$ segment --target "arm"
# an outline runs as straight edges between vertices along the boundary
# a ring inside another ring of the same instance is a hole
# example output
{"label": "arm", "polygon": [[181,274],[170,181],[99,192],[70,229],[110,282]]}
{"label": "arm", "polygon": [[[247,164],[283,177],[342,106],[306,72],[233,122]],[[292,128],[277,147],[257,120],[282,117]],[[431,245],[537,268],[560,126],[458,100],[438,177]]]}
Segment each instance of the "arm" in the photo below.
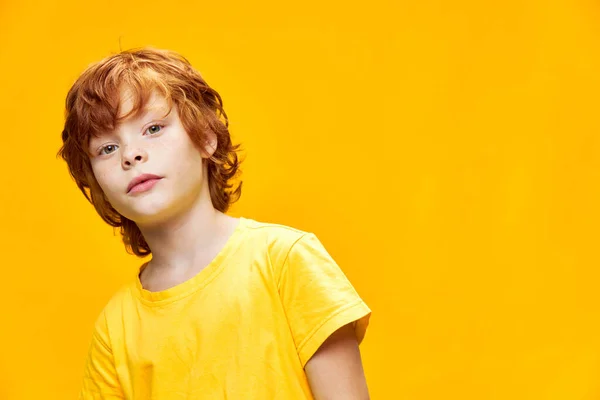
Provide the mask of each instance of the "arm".
{"label": "arm", "polygon": [[369,396],[360,356],[359,345],[363,339],[370,319],[371,311],[340,268],[315,235],[309,232],[300,237],[290,248],[280,268],[278,283],[280,296],[298,354],[314,398],[318,400],[368,400]]}
{"label": "arm", "polygon": [[332,334],[328,338],[308,361],[305,366],[305,370],[311,389],[316,400],[369,400],[369,396],[358,344],[352,323],[343,326]]}
{"label": "arm", "polygon": [[125,396],[119,382],[116,369],[114,363],[114,359],[107,327],[104,309],[97,319],[95,325],[85,362],[84,373],[83,379],[79,396],[79,400],[97,400],[95,399],[111,400],[124,399]]}

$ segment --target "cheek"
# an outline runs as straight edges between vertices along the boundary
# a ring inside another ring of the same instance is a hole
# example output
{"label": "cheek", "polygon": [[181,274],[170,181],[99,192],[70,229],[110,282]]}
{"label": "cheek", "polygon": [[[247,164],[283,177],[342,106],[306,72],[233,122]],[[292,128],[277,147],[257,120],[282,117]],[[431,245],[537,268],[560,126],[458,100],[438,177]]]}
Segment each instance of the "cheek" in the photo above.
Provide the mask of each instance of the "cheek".
{"label": "cheek", "polygon": [[111,192],[111,188],[108,171],[105,167],[96,166],[92,165],[92,170],[100,188],[107,194]]}
{"label": "cheek", "polygon": [[168,157],[172,164],[175,165],[179,172],[188,173],[197,170],[201,170],[203,157],[202,159],[200,152],[196,148],[191,141],[184,141],[168,148]]}

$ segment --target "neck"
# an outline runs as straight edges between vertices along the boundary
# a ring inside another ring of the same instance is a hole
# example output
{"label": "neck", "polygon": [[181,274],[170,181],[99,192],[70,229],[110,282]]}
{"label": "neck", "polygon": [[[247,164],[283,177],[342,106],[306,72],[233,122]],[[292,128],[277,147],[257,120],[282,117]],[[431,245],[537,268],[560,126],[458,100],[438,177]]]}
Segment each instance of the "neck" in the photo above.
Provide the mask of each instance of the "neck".
{"label": "neck", "polygon": [[152,252],[152,259],[147,267],[151,269],[160,272],[184,273],[191,270],[196,266],[208,263],[216,254],[225,243],[237,224],[237,219],[228,216],[213,207],[210,197],[208,185],[203,185],[202,191],[195,202],[182,213],[172,216],[167,220],[149,225],[137,224]]}

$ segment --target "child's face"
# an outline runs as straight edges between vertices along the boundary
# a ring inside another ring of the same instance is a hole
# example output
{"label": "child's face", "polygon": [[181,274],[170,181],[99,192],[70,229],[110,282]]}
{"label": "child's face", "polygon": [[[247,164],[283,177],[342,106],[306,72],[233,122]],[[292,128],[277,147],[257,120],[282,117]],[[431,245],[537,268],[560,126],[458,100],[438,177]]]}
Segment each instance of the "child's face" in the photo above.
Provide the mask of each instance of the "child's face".
{"label": "child's face", "polygon": [[[106,132],[97,137],[91,137],[89,146],[92,156],[90,160],[95,177],[111,205],[122,215],[139,224],[152,225],[184,212],[202,196],[208,195],[208,190],[200,190],[205,183],[205,171],[202,161],[216,144],[213,137],[209,137],[211,143],[206,149],[207,153],[201,153],[194,145],[181,123],[176,104],[165,118],[160,118],[166,113],[168,105],[164,98],[155,92],[146,105],[147,109],[137,120],[132,116],[117,126],[114,132]],[[130,180],[142,174],[153,174],[162,177],[152,188],[144,192],[132,193],[127,190]],[[121,115],[128,113],[132,106],[129,92],[125,90],[121,94]]]}

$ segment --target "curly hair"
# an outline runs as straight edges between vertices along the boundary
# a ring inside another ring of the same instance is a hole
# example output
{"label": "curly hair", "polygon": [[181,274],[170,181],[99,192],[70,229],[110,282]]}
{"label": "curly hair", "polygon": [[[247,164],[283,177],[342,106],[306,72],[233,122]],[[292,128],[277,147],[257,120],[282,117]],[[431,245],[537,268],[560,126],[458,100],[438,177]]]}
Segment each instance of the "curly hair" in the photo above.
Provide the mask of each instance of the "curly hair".
{"label": "curly hair", "polygon": [[[180,120],[191,140],[198,148],[202,148],[207,137],[206,132],[213,132],[217,139],[217,147],[213,155],[207,159],[208,184],[213,208],[225,213],[231,204],[241,197],[242,181],[235,188],[231,182],[239,172],[238,150],[241,144],[233,145],[230,137],[228,119],[223,107],[221,96],[211,88],[185,57],[174,51],[147,46],[121,51],[90,65],[79,77],[68,92],[66,99],[65,121],[62,137],[63,144],[56,156],[66,160],[70,174],[85,197],[95,208],[104,221],[115,228],[119,227],[127,252],[141,257],[151,254],[151,250],[135,222],[128,219],[117,212],[107,200],[93,173],[90,160],[89,139],[101,132],[111,131],[123,120],[132,114],[140,116],[154,89],[162,94],[171,108],[174,101],[178,107]],[[120,105],[120,88],[127,86],[133,94],[133,109],[126,115],[117,118]]]}

